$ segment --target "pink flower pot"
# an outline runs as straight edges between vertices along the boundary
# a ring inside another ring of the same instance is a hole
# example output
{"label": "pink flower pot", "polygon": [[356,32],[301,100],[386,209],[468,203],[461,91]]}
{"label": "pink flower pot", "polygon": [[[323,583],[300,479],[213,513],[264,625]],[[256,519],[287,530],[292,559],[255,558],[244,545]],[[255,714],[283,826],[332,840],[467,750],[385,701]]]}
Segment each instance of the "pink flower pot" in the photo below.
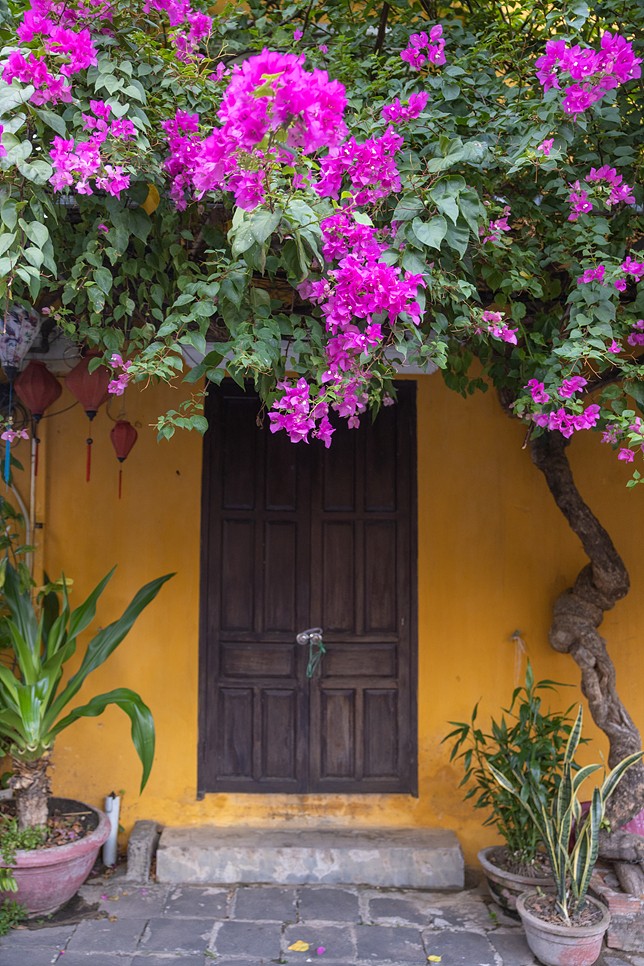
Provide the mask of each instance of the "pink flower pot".
{"label": "pink flower pot", "polygon": [[87,878],[96,860],[99,850],[109,835],[110,825],[108,817],[102,812],[89,806],[73,801],[72,805],[95,812],[98,824],[91,832],[75,841],[62,845],[42,849],[17,851],[12,871],[18,885],[18,893],[0,893],[0,898],[15,899],[27,909],[30,916],[45,915],[55,912],[72,898]]}

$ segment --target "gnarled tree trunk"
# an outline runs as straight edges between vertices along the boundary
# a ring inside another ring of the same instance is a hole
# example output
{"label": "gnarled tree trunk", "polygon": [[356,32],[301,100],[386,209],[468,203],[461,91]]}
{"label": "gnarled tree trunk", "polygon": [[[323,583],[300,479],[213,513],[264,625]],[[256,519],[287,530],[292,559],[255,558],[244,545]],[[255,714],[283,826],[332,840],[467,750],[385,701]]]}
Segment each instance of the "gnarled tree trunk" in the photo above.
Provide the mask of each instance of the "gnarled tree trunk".
{"label": "gnarled tree trunk", "polygon": [[[532,460],[542,473],[557,505],[580,540],[589,560],[578,576],[573,586],[560,595],[554,605],[549,640],[555,650],[570,654],[581,669],[581,686],[594,721],[609,739],[609,765],[613,767],[626,756],[642,748],[640,733],[617,694],[614,665],[608,653],[605,640],[597,631],[605,613],[629,592],[630,583],[627,570],[610,537],[582,498],[576,486],[566,454],[567,440],[556,432],[544,434],[531,442]],[[629,890],[641,890],[644,885],[644,839],[618,831],[622,825],[644,808],[644,766],[640,763],[627,771],[608,804],[607,816],[614,831],[602,839],[601,855],[616,861],[619,878]]]}

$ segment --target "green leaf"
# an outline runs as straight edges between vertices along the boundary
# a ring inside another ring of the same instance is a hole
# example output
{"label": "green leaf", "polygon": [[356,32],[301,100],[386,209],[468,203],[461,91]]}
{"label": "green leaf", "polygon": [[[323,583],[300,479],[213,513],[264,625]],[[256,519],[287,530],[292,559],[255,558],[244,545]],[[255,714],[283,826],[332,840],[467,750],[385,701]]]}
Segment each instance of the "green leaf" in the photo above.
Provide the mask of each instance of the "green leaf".
{"label": "green leaf", "polygon": [[41,159],[37,159],[31,162],[21,162],[17,164],[18,171],[27,179],[38,185],[43,185],[50,179],[53,173],[53,168],[49,163]]}
{"label": "green leaf", "polygon": [[47,719],[47,727],[52,730],[56,720],[65,706],[75,697],[88,675],[102,665],[129,632],[140,613],[157,595],[163,584],[174,575],[168,574],[150,582],[138,591],[120,618],[103,629],[90,641],[78,671],[71,678],[48,712]]}
{"label": "green leaf", "polygon": [[49,127],[62,137],[66,137],[67,133],[66,125],[63,117],[49,110],[41,109],[35,109],[36,115]]}
{"label": "green leaf", "polygon": [[0,255],[2,255],[12,246],[16,239],[16,233],[12,232],[0,232]]}
{"label": "green leaf", "polygon": [[24,230],[26,235],[37,247],[42,249],[49,239],[49,230],[45,225],[37,221],[28,222],[21,218],[19,220],[20,227]]}
{"label": "green leaf", "polygon": [[399,222],[403,222],[411,220],[415,218],[425,210],[425,206],[421,198],[417,195],[404,195],[398,202],[392,216],[392,221]]}
{"label": "green leaf", "polygon": [[462,259],[465,254],[468,247],[470,235],[469,229],[460,225],[449,225],[446,235],[446,240],[449,245],[458,252]]}
{"label": "green leaf", "polygon": [[40,269],[44,260],[44,256],[40,248],[30,246],[23,250],[23,253],[28,262],[37,269]]}
{"label": "green leaf", "polygon": [[441,246],[441,242],[445,239],[448,229],[447,223],[445,219],[442,215],[436,215],[428,222],[422,222],[419,218],[415,218],[412,224],[413,232],[421,243],[429,247],[439,250]]}
{"label": "green leaf", "polygon": [[0,116],[11,114],[20,104],[27,104],[36,89],[31,85],[23,86],[16,84],[7,85],[5,81],[0,81]]}
{"label": "green leaf", "polygon": [[112,288],[113,282],[113,277],[111,272],[106,267],[101,267],[94,270],[92,274],[94,280],[96,284],[105,295],[109,294]]}
{"label": "green leaf", "polygon": [[250,228],[253,237],[258,243],[263,244],[270,237],[280,224],[282,217],[282,211],[279,209],[273,212],[259,209],[251,213]]}
{"label": "green leaf", "polygon": [[97,696],[87,703],[74,709],[51,729],[51,735],[55,736],[78,719],[84,717],[94,717],[102,714],[106,707],[114,704],[127,714],[131,722],[131,734],[134,746],[142,764],[142,778],[140,792],[144,789],[149,777],[154,757],[155,743],[155,730],[151,711],[138,694],[126,688],[119,688]]}

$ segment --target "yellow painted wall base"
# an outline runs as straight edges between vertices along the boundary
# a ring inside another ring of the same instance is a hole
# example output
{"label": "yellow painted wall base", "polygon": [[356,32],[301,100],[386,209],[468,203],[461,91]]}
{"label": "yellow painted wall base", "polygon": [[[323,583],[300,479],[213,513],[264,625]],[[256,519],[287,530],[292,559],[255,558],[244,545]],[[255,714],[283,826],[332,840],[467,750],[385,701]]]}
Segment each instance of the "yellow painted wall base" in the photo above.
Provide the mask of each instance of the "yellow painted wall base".
{"label": "yellow painted wall base", "polygon": [[[565,524],[523,446],[524,428],[503,415],[492,393],[464,401],[445,389],[439,376],[418,378],[419,620],[419,796],[275,796],[218,794],[196,801],[201,438],[193,433],[159,444],[150,425],[160,411],[177,405],[177,392],[164,388],[126,394],[127,417],[139,427],[139,441],[124,465],[122,500],[117,499],[118,466],[108,436],[112,424],[102,410],[93,425],[94,453],[91,483],[85,483],[86,419],[78,407],[43,423],[39,513],[39,549],[50,576],[63,572],[74,578],[74,597],[78,602],[115,562],[119,568],[100,605],[98,620],[106,624],[121,612],[137,588],[156,575],[173,570],[177,574],[78,700],[119,685],[139,690],[156,715],[157,757],[148,788],[139,796],[140,769],[129,738],[129,722],[117,709],[78,723],[60,736],[55,750],[54,791],[97,804],[112,790],[123,793],[122,820],[127,829],[140,817],[178,825],[206,823],[444,826],[458,832],[468,860],[494,837],[482,825],[482,816],[462,801],[459,769],[449,763],[447,748],[440,743],[452,720],[465,720],[480,698],[482,710],[497,713],[523,678],[526,656],[512,637],[518,630],[539,677],[549,677],[575,685],[560,697],[558,708],[578,700],[578,671],[571,658],[552,652],[547,641],[550,610],[555,597],[572,582],[585,560],[580,545]],[[569,450],[580,488],[611,534],[630,571],[634,590],[606,619],[603,628],[617,667],[618,690],[639,725],[644,725],[640,631],[644,623],[643,495],[625,490],[627,471],[597,439],[580,433]],[[587,733],[594,739],[587,756],[604,754],[607,746],[587,717]],[[111,401],[111,416],[116,419],[121,400]]]}

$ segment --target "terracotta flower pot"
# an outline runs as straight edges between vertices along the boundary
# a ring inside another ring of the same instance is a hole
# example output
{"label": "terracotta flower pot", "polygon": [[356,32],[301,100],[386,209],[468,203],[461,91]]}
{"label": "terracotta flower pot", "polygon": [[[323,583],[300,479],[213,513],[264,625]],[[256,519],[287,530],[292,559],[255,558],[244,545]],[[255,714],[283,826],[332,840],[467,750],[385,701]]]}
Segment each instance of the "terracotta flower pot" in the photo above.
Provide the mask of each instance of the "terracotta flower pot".
{"label": "terracotta flower pot", "polygon": [[495,856],[501,847],[496,845],[482,850],[478,854],[478,859],[483,869],[491,896],[498,905],[505,911],[516,913],[517,909],[517,899],[523,893],[539,889],[544,892],[554,892],[554,884],[551,877],[522,876],[505,870],[497,865],[494,860]]}
{"label": "terracotta flower pot", "polygon": [[[33,850],[18,850],[12,871],[18,885],[18,893],[0,893],[0,898],[9,898],[18,901],[28,910],[29,915],[45,915],[55,912],[73,897],[88,876],[96,860],[99,850],[109,835],[110,823],[106,814],[90,806],[74,801],[69,801],[75,810],[85,810],[93,812],[96,817],[96,827],[87,834],[73,842],[58,846]],[[65,799],[53,799],[58,804],[69,802]]]}
{"label": "terracotta flower pot", "polygon": [[528,892],[519,897],[517,904],[517,910],[520,915],[529,947],[534,954],[544,966],[592,966],[600,956],[604,934],[607,930],[610,922],[610,912],[601,903],[589,897],[587,902],[600,910],[602,917],[597,923],[585,926],[569,926],[540,919],[526,907],[526,902],[534,894]]}

